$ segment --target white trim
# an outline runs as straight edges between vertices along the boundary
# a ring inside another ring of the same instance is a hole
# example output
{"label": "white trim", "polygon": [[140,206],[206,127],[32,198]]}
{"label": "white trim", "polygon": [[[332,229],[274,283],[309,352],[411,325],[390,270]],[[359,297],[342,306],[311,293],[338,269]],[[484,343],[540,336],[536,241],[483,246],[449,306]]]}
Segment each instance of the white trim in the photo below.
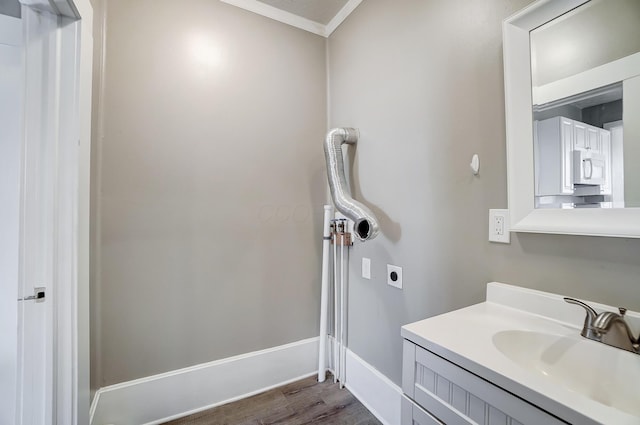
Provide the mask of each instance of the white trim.
{"label": "white trim", "polygon": [[[105,86],[105,74],[107,66],[106,55],[107,12],[108,6],[106,1],[101,1],[97,7],[101,7],[97,12],[101,20],[98,24],[98,46],[94,53],[98,55],[97,68],[94,73],[97,84],[93,99],[97,107],[95,132],[92,127],[92,134],[96,135],[93,141],[91,154],[95,159],[90,172],[90,180],[92,184],[90,192],[94,206],[93,226],[94,238],[90,246],[90,250],[93,260],[93,283],[91,287],[92,299],[101,300],[102,254],[101,256],[102,222],[102,179],[103,174],[102,158],[104,134]],[[90,361],[92,366],[91,373],[95,382],[99,382],[102,376],[101,323],[101,306],[99,302],[91,303],[91,325],[90,333],[93,340],[93,355]],[[92,407],[94,403],[95,394],[90,395]],[[90,391],[94,390],[93,386]]]}
{"label": "white trim", "polygon": [[385,425],[396,425],[401,423],[401,411],[402,389],[365,361],[347,348],[346,361],[346,388],[381,422]]}
{"label": "white trim", "polygon": [[0,333],[2,340],[0,344],[1,373],[0,386],[0,423],[16,423],[16,416],[18,375],[18,324],[18,294],[21,202],[20,179],[22,160],[22,110],[24,92],[23,87],[24,77],[22,69],[14,73],[12,67],[21,68],[24,50],[22,44],[22,21],[18,18],[0,14],[0,52],[3,56],[0,60],[0,68],[3,75],[0,84],[3,96],[0,100],[0,110],[5,111],[0,118],[0,168],[2,175],[0,182],[0,239],[0,303]]}
{"label": "white trim", "polygon": [[[35,282],[46,287],[46,297],[43,303],[22,303],[20,307],[32,311],[22,317],[30,322],[21,328],[22,338],[29,352],[29,359],[20,366],[25,385],[19,389],[19,393],[36,392],[32,400],[20,401],[19,410],[25,410],[25,419],[29,424],[37,414],[45,423],[84,424],[88,422],[89,404],[88,261],[89,187],[89,162],[91,117],[92,41],[92,8],[89,0],[53,0],[45,5],[37,0],[23,0],[23,19],[25,41],[25,148],[23,186],[24,216],[21,223],[23,260],[21,265],[24,294],[29,294]],[[34,345],[41,331],[45,333],[43,344]],[[41,362],[41,355],[45,365],[33,365]],[[60,19],[58,12],[66,16]],[[47,381],[41,384],[37,378]]]}
{"label": "white trim", "polygon": [[89,425],[93,424],[94,417],[99,403],[100,401],[100,390],[98,390],[95,394],[91,402],[89,412]]}
{"label": "white trim", "polygon": [[323,24],[280,9],[256,0],[220,0],[220,1],[266,17],[318,35],[326,38],[359,6],[362,0],[349,0],[331,20],[327,25]]}
{"label": "white trim", "polygon": [[536,105],[542,105],[560,99],[562,99],[616,83],[632,78],[640,74],[640,53],[636,53],[620,59],[607,63],[572,76],[568,77],[540,86],[532,88],[533,94],[533,103]]}
{"label": "white trim", "polygon": [[90,425],[104,425],[114,423],[120,425],[158,424],[237,400],[313,375],[317,374],[318,336],[285,345],[232,357],[106,387],[97,391],[91,409]]}
{"label": "white trim", "polygon": [[54,356],[55,380],[54,384],[55,416],[58,423],[77,424],[77,375],[78,369],[77,334],[74,329],[77,322],[77,295],[78,213],[78,173],[79,156],[78,141],[80,133],[79,126],[79,98],[78,93],[80,61],[78,54],[80,39],[80,30],[78,22],[58,28],[59,52],[58,66],[59,70],[57,120],[59,128],[57,150],[57,173],[56,228],[54,282],[50,295],[55,307]]}
{"label": "white trim", "polygon": [[325,27],[325,37],[327,37],[333,33],[339,26],[360,4],[364,0],[349,0],[345,5],[331,20]]}
{"label": "white trim", "polygon": [[75,0],[20,0],[20,3],[35,10],[45,11],[54,15],[62,16],[74,19],[79,18],[78,11],[74,2]]}
{"label": "white trim", "polygon": [[26,301],[19,304],[20,324],[19,349],[22,357],[18,367],[18,423],[49,422],[74,424],[75,393],[73,386],[76,367],[75,359],[74,306],[64,303],[74,300],[75,283],[76,221],[77,179],[76,175],[78,132],[76,112],[78,50],[76,46],[75,26],[46,11],[35,10],[25,5],[22,10],[23,34],[25,42],[24,61],[25,87],[23,133],[22,205],[20,229],[20,278],[21,296],[33,294],[33,286],[46,287],[46,298],[40,303]]}
{"label": "white trim", "polygon": [[223,2],[269,18],[292,26],[321,36],[326,37],[325,32],[325,26],[319,23],[299,16],[266,4],[256,0],[220,0]]}
{"label": "white trim", "polygon": [[90,396],[90,356],[89,311],[90,307],[89,292],[90,186],[92,103],[93,55],[93,8],[90,0],[73,0],[73,6],[80,16],[80,20],[75,22],[79,27],[80,47],[77,53],[79,56],[78,89],[78,125],[79,145],[77,157],[77,206],[76,260],[75,269],[77,276],[75,292],[75,301],[76,305],[73,328],[70,332],[75,334],[76,371],[74,386],[76,391],[74,395],[76,414],[74,424],[87,424],[89,420]]}

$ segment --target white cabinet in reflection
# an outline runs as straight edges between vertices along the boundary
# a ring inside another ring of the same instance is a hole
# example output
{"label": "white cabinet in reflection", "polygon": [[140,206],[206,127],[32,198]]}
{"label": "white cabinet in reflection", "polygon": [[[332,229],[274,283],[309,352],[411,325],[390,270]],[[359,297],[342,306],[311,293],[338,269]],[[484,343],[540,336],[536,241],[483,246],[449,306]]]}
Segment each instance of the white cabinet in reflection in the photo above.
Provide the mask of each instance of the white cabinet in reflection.
{"label": "white cabinet in reflection", "polygon": [[611,195],[611,139],[609,131],[575,120],[560,116],[555,117],[535,122],[534,134],[535,182],[535,195],[540,197],[545,196],[571,196],[575,195],[574,176],[574,151],[588,151],[604,155],[605,161],[605,183],[594,189],[593,194],[606,195]]}
{"label": "white cabinet in reflection", "polygon": [[599,129],[600,152],[605,156],[606,160],[605,181],[603,185],[601,185],[601,194],[606,195],[612,195],[612,170],[613,166],[611,144],[611,134],[609,130]]}
{"label": "white cabinet in reflection", "polygon": [[574,149],[582,149],[584,150],[588,149],[596,153],[601,153],[600,132],[598,128],[575,120],[568,120],[571,121],[574,128],[574,138],[573,145]]}
{"label": "white cabinet in reflection", "polygon": [[575,129],[573,120],[563,117],[554,117],[544,120],[535,122],[535,192],[536,196],[574,195],[573,181],[572,152],[574,144],[574,139],[586,146],[587,140],[585,127]]}

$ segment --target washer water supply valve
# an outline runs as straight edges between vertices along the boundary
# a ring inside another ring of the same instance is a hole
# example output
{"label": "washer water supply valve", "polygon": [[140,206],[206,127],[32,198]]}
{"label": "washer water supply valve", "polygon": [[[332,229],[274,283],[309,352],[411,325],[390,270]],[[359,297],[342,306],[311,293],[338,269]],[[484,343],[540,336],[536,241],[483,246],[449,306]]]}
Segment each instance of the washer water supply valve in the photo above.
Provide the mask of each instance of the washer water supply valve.
{"label": "washer water supply valve", "polygon": [[347,231],[347,219],[333,219],[331,226],[332,244],[339,245],[348,246],[352,246],[353,244],[352,234]]}

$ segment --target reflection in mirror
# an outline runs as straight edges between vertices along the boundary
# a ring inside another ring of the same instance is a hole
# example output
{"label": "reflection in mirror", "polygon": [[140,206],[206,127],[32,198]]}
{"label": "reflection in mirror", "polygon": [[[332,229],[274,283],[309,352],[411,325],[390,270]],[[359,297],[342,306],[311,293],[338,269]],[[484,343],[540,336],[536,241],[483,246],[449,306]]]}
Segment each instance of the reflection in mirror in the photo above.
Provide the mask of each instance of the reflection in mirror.
{"label": "reflection in mirror", "polygon": [[534,133],[535,208],[611,208],[640,207],[640,168],[636,165],[640,160],[640,0],[592,0],[579,7],[533,30],[530,34]]}

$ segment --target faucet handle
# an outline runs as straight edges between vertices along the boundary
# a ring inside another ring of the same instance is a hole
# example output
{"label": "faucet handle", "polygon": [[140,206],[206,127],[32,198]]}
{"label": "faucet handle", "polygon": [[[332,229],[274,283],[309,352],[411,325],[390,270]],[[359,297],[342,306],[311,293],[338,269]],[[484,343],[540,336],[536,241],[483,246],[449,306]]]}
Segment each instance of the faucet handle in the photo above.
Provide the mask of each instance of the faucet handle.
{"label": "faucet handle", "polygon": [[567,297],[563,297],[564,301],[571,304],[578,305],[584,308],[587,314],[587,317],[593,320],[597,315],[596,311],[590,306],[587,304],[579,300],[573,298]]}
{"label": "faucet handle", "polygon": [[585,303],[579,300],[572,298],[564,297],[564,301],[568,303],[581,306],[585,309],[586,314],[581,335],[586,338],[594,340],[599,340],[600,336],[597,330],[593,327],[594,322],[598,316],[596,312],[592,307]]}
{"label": "faucet handle", "polygon": [[619,310],[620,316],[624,316],[626,314],[627,310],[627,309],[623,307],[619,307]]}

